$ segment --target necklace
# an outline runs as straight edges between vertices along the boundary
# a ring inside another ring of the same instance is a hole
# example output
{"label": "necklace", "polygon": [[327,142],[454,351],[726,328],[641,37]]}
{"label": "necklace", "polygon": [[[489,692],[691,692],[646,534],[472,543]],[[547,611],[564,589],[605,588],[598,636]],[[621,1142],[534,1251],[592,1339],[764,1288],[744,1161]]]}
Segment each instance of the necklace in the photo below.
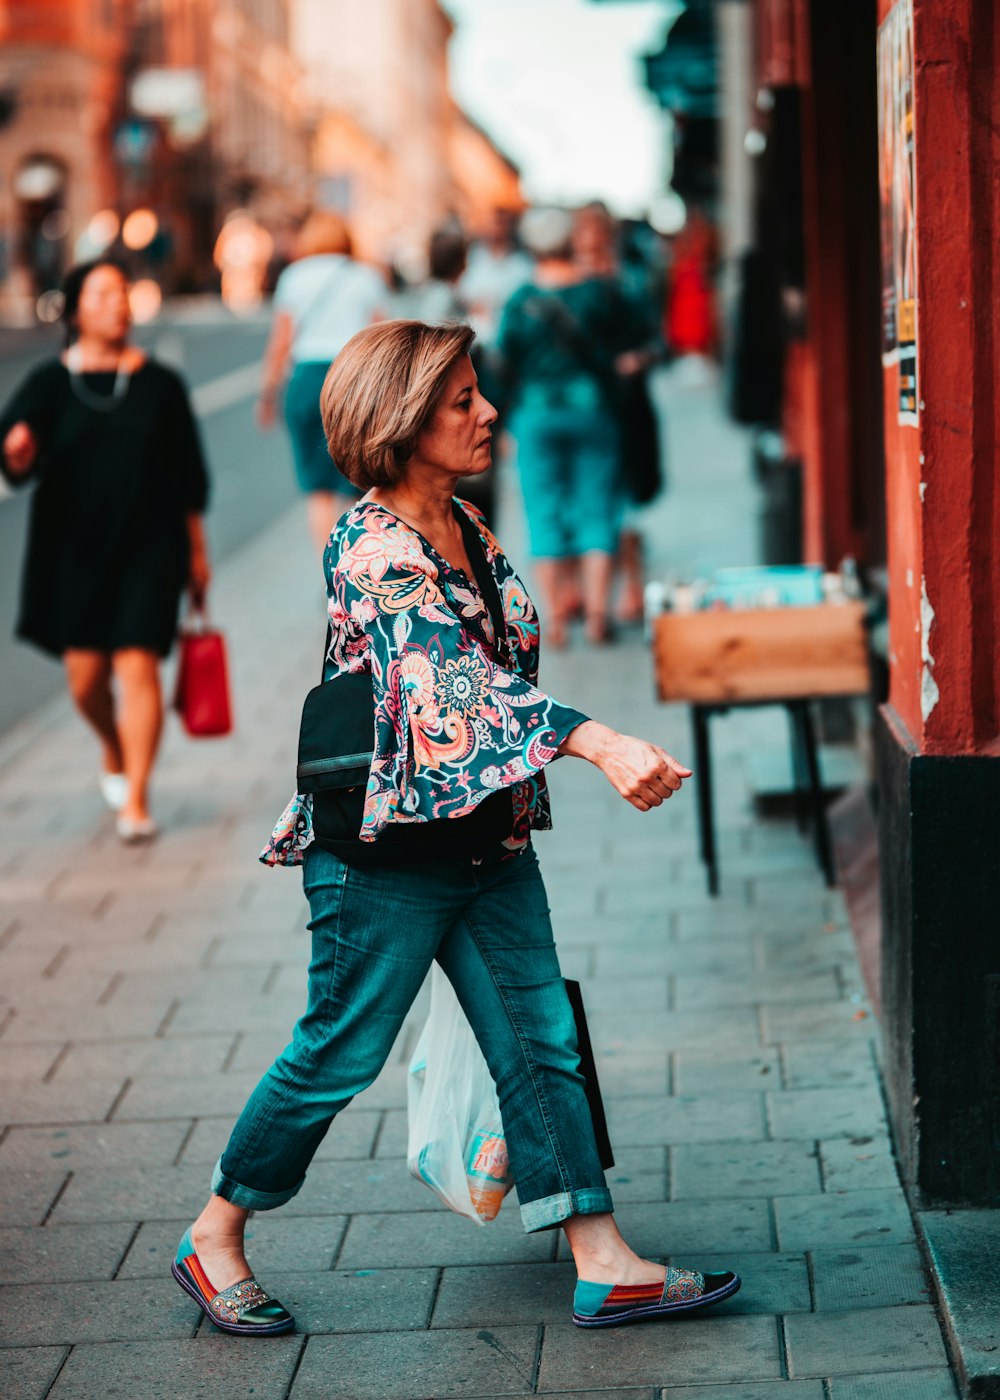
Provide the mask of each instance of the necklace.
{"label": "necklace", "polygon": [[67,353],[66,361],[71,389],[77,399],[86,406],[98,412],[107,413],[115,409],[128,391],[132,370],[127,366],[128,358],[124,351],[119,357],[115,373],[115,377],[110,395],[99,394],[90,389],[84,380],[79,346],[73,345]]}

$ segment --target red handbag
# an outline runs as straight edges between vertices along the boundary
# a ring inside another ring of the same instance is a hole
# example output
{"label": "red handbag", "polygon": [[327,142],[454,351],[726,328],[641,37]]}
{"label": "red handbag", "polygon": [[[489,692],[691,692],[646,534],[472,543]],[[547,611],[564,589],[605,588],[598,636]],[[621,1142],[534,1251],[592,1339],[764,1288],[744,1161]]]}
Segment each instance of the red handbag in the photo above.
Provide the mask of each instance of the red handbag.
{"label": "red handbag", "polygon": [[226,647],[223,634],[209,625],[204,615],[199,613],[196,620],[190,616],[181,627],[179,657],[174,704],[186,732],[193,737],[220,737],[232,732],[232,716]]}

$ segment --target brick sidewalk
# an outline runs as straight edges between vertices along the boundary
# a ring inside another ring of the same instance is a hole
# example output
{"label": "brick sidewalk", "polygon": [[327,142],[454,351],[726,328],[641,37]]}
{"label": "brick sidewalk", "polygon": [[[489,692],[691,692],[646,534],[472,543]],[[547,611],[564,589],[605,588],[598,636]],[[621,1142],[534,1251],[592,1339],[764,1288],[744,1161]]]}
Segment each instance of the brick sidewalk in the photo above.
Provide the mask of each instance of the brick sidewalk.
{"label": "brick sidewalk", "polygon": [[[213,1332],[168,1275],[173,1247],[205,1196],[209,1170],[245,1097],[302,1010],[307,942],[298,876],[257,866],[253,859],[288,792],[298,706],[317,669],[322,628],[320,583],[295,512],[224,567],[215,605],[232,642],[239,732],[228,741],[194,745],[170,731],[155,798],[165,835],[149,851],[120,850],[96,796],[91,747],[62,703],[0,740],[0,803],[4,828],[0,938],[2,1133],[0,1144],[1,1393],[8,1400],[238,1396],[300,1400],[542,1395],[728,1400],[954,1400],[955,1391],[886,1134],[874,1036],[840,897],[825,890],[807,848],[788,826],[753,819],[747,755],[784,741],[769,712],[734,715],[718,726],[716,771],[724,889],[710,902],[696,854],[691,792],[644,819],[621,802],[594,769],[565,761],[553,770],[556,832],[538,839],[566,974],[582,978],[619,1163],[609,1175],[625,1234],[650,1255],[741,1271],[744,1291],[703,1318],[592,1335],[569,1323],[573,1271],[557,1233],[524,1236],[511,1202],[486,1229],[448,1214],[405,1170],[405,1058],[420,1017],[415,1013],[384,1075],[335,1125],[302,1192],[285,1210],[253,1219],[249,1255],[258,1274],[299,1317],[297,1335],[249,1345]],[[674,489],[651,521],[664,558],[681,567],[751,558],[754,508],[741,438],[717,417],[711,390],[668,386]],[[688,756],[685,713],[653,705],[649,659],[636,639],[598,654],[577,649],[547,659],[542,680],[557,695]]]}

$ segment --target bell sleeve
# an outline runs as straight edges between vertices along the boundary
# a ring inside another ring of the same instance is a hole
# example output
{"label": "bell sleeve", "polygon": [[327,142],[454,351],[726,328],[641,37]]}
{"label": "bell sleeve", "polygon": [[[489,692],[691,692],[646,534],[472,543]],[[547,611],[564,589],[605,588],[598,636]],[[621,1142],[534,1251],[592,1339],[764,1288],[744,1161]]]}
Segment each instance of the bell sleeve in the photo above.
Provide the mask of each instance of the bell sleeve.
{"label": "bell sleeve", "polygon": [[445,602],[433,561],[425,554],[417,537],[393,520],[370,515],[329,567],[330,613],[335,635],[364,637],[374,680],[374,754],[368,783],[361,839],[373,842],[388,823],[462,817],[493,792],[525,782],[558,756],[559,745],[587,716],[554,700],[516,672],[502,667]]}

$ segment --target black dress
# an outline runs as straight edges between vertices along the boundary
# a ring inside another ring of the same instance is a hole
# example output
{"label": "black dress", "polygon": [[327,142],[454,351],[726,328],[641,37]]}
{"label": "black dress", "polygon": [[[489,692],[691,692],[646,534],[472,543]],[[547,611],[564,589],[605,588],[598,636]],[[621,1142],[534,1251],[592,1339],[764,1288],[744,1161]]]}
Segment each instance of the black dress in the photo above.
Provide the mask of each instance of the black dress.
{"label": "black dress", "polygon": [[187,580],[189,550],[186,516],[205,511],[208,489],[206,467],[185,386],[172,369],[148,360],[132,374],[125,395],[105,412],[88,401],[101,396],[110,404],[114,373],[84,374],[82,390],[75,393],[66,367],[58,360],[44,363],[31,372],[0,416],[0,443],[15,423],[26,420],[39,442],[38,459],[25,478],[3,472],[9,482],[35,481],[17,635],[58,657],[68,648],[109,652],[134,646],[166,656],[175,638],[180,599]]}

